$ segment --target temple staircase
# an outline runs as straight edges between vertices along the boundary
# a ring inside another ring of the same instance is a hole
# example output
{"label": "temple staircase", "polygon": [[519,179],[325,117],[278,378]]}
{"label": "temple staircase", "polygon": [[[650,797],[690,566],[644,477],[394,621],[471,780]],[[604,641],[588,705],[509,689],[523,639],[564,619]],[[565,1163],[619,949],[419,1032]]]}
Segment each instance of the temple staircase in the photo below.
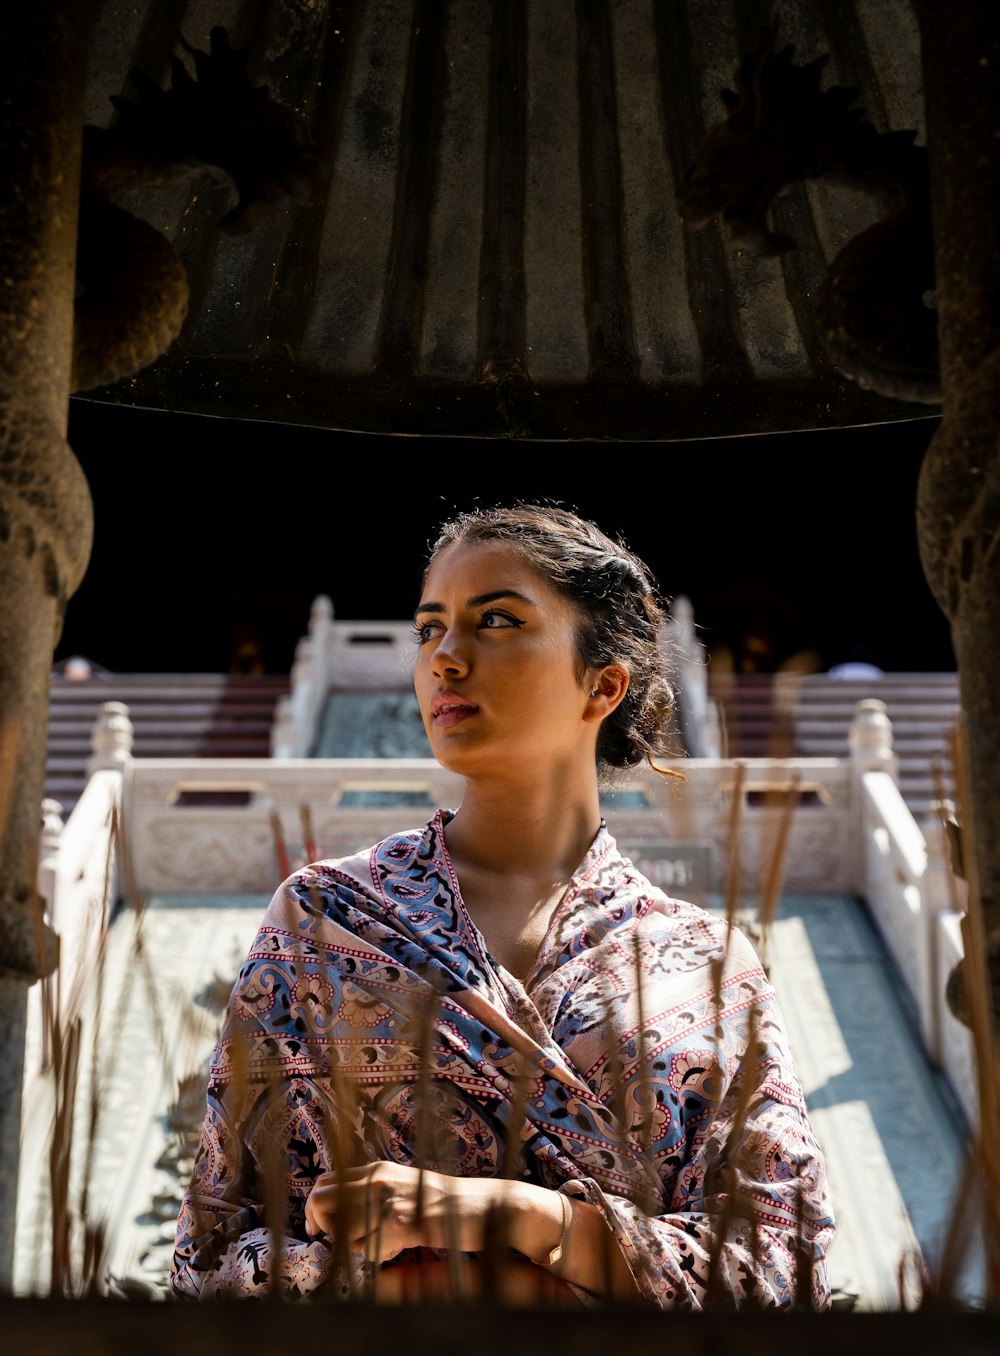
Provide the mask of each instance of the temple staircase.
{"label": "temple staircase", "polygon": [[112,674],[97,670],[87,679],[74,680],[56,672],[51,679],[45,795],[61,805],[67,816],[83,792],[92,748],[92,732],[103,703],[111,701],[125,702],[134,731],[133,756],[145,758],[268,758],[275,705],[289,689],[288,677],[229,674]]}
{"label": "temple staircase", "polygon": [[894,750],[899,760],[899,788],[915,819],[921,820],[937,797],[940,784],[949,795],[952,787],[949,736],[960,714],[958,679],[954,673],[885,673],[882,677],[845,680],[827,674],[799,675],[727,675],[709,680],[709,693],[719,707],[724,753],[734,757],[847,757],[848,733],[859,700],[876,697],[884,702],[892,725]]}

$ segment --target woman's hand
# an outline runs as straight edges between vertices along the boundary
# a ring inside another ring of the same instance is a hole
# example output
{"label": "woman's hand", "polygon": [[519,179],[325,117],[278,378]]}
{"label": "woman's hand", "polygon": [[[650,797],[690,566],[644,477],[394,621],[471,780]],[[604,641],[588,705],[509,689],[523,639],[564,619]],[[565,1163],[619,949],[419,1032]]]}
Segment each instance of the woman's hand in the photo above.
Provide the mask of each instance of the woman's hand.
{"label": "woman's hand", "polygon": [[[306,1227],[311,1236],[345,1230],[350,1246],[378,1265],[389,1261],[406,1249],[437,1248],[453,1253],[483,1253],[491,1246],[511,1248],[542,1268],[549,1278],[572,1282],[594,1293],[629,1302],[639,1299],[636,1285],[624,1257],[598,1209],[588,1203],[537,1185],[508,1179],[460,1177],[381,1160],[368,1166],[345,1170],[338,1184],[338,1174],[329,1171],[318,1177],[305,1204]],[[547,1258],[559,1243],[563,1250],[558,1262],[549,1267]],[[538,1298],[538,1290],[525,1292]]]}
{"label": "woman's hand", "polygon": [[[440,1248],[458,1252],[482,1252],[488,1229],[499,1228],[501,1240],[516,1248],[517,1242],[513,1227],[515,1214],[523,1213],[523,1185],[504,1179],[462,1178],[381,1160],[371,1165],[346,1170],[340,1178],[332,1171],[318,1176],[305,1205],[306,1229],[311,1236],[345,1230],[351,1246],[378,1264],[388,1261],[406,1249],[423,1247]],[[544,1192],[558,1221],[562,1210],[555,1192]],[[505,1233],[500,1218],[506,1211],[509,1224]]]}

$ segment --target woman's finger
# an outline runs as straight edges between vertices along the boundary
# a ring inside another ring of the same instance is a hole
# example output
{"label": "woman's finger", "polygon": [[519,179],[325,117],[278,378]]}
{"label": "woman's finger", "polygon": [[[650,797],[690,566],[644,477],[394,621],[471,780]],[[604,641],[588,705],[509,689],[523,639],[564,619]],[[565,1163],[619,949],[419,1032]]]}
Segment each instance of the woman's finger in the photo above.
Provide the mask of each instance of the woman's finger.
{"label": "woman's finger", "polygon": [[371,1172],[368,1168],[364,1177],[356,1173],[349,1181],[345,1173],[339,1179],[333,1174],[323,1174],[317,1181],[306,1201],[305,1208],[306,1229],[310,1236],[332,1232],[336,1227],[345,1230],[352,1239],[373,1236],[391,1217],[398,1227],[405,1227],[410,1212],[402,1200],[388,1186],[371,1181]]}
{"label": "woman's finger", "polygon": [[312,1236],[332,1230],[337,1215],[338,1203],[338,1190],[335,1179],[332,1174],[322,1174],[316,1181],[305,1203],[305,1219],[307,1233]]}

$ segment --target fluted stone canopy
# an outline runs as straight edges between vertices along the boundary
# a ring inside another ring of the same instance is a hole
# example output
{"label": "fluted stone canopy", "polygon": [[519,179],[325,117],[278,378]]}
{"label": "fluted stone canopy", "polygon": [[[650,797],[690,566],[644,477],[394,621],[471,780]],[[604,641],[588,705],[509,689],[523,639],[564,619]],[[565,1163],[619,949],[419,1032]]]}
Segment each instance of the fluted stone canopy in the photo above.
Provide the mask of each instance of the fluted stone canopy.
{"label": "fluted stone canopy", "polygon": [[192,280],[191,306],[182,337],[154,365],[93,397],[138,405],[340,429],[518,437],[675,439],[897,420],[929,411],[865,391],[835,371],[817,339],[814,300],[824,268],[845,242],[878,217],[870,198],[820,180],[792,186],[774,205],[773,228],[796,238],[799,248],[779,258],[755,258],[735,248],[717,220],[696,232],[681,220],[677,189],[710,128],[725,115],[719,96],[765,23],[804,60],[829,52],[826,80],[856,87],[876,129],[924,128],[918,34],[911,3],[874,0],[386,0],[322,3],[294,0],[180,6],[157,0],[98,3],[88,67],[87,119],[106,127],[115,115],[108,96],[130,92],[131,67],[166,85],[172,53],[189,62],[177,38],[207,49],[211,26],[224,24],[234,47],[248,48],[252,77],[300,114],[321,159],[312,201],[283,203],[273,224],[243,235],[226,235],[216,225],[235,201],[232,187],[203,177],[131,194],[126,204],[173,240]]}

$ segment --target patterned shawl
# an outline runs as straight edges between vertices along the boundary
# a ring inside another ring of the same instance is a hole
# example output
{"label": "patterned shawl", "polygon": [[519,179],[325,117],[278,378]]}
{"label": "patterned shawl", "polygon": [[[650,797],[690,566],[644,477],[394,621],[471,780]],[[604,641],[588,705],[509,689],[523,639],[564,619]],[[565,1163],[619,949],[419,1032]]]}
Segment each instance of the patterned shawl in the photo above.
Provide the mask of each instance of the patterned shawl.
{"label": "patterned shawl", "polygon": [[576,1195],[600,1208],[646,1300],[664,1307],[702,1305],[711,1268],[736,1303],[792,1304],[798,1259],[808,1258],[814,1304],[829,1303],[824,1260],[833,1232],[822,1156],[810,1129],[775,998],[756,955],[741,934],[696,906],[668,898],[634,869],[602,825],[552,918],[534,965],[523,985],[494,961],[463,903],[442,834],[449,812],[439,812],[424,829],[394,835],[354,857],[317,863],[292,875],[275,894],[232,993],[224,1028],[211,1062],[207,1112],[194,1177],[181,1212],[171,1284],[180,1295],[261,1294],[268,1282],[272,1238],[262,1224],[263,1164],[278,1143],[289,1219],[281,1255],[282,1287],[291,1296],[307,1295],[327,1282],[332,1263],[328,1242],[304,1234],[304,1202],[319,1172],[384,1159],[423,1165],[462,1176],[510,1174]]}

